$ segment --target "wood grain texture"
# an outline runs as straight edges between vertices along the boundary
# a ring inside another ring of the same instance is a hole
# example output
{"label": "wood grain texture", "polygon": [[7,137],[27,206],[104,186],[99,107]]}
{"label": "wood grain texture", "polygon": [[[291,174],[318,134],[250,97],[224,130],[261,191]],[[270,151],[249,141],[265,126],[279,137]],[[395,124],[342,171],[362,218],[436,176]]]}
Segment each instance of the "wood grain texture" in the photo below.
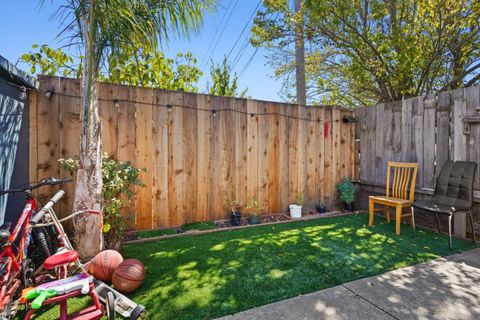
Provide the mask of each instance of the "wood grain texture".
{"label": "wood grain texture", "polygon": [[[354,175],[355,157],[354,125],[342,123],[341,118],[351,112],[331,107],[300,107],[296,105],[143,88],[100,84],[99,94],[103,133],[103,150],[120,161],[129,161],[142,170],[140,178],[146,186],[132,188],[133,195],[128,201],[131,205],[122,209],[122,215],[131,218],[127,228],[137,230],[176,226],[189,222],[223,219],[226,215],[225,201],[228,196],[243,206],[249,205],[254,197],[264,203],[269,213],[285,212],[294,201],[297,192],[304,192],[306,204],[324,200],[329,204],[336,199],[335,185],[343,178]],[[40,91],[30,95],[30,142],[33,148],[30,157],[30,173],[32,177],[66,176],[59,169],[57,158],[78,156],[80,133],[80,88],[78,80],[43,77]],[[74,192],[72,183],[62,210],[63,216],[70,213],[70,199]],[[50,89],[58,94],[48,98],[42,92]],[[328,136],[325,135],[325,121],[328,121]],[[51,194],[50,190],[43,190],[45,196]],[[50,126],[40,126],[48,122]]]}
{"label": "wood grain texture", "polygon": [[[449,92],[443,92],[436,95],[422,96],[386,103],[382,103],[370,108],[363,108],[355,111],[357,121],[356,130],[359,137],[360,161],[360,180],[369,183],[373,176],[376,185],[383,185],[382,180],[381,168],[385,166],[386,161],[418,162],[417,189],[431,190],[435,188],[436,180],[443,166],[448,160],[461,161],[474,161],[480,164],[480,125],[476,122],[466,124],[465,118],[479,114],[480,104],[480,86],[462,88]],[[458,215],[454,222],[454,233],[464,237],[466,233],[466,220],[464,215]],[[400,170],[392,178],[397,180],[401,190],[409,181],[407,173]],[[480,188],[480,174],[478,170],[474,180],[474,198],[478,200]],[[371,149],[372,141],[376,144],[374,160]],[[372,122],[372,114],[371,110],[375,110],[376,121]],[[376,129],[376,138],[372,140],[372,134]],[[376,167],[371,168],[374,162]]]}

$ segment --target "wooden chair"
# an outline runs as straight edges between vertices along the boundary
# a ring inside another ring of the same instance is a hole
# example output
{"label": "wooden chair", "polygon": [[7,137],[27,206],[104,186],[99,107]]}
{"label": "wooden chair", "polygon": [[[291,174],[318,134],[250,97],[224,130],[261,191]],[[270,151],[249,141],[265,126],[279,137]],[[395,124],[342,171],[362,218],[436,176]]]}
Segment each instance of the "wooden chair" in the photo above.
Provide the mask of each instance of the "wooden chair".
{"label": "wooden chair", "polygon": [[[414,201],[415,184],[418,170],[418,163],[388,162],[386,186],[386,196],[369,196],[369,226],[372,226],[374,221],[374,213],[377,211],[385,211],[388,224],[390,221],[390,208],[393,207],[396,209],[396,234],[400,235],[401,218],[405,216],[410,216],[412,226],[414,227],[414,218],[411,212],[411,206]],[[402,215],[403,208],[408,208],[409,210],[408,214]],[[375,208],[375,204],[384,205],[380,208]],[[391,171],[393,171],[393,181],[391,181]]]}

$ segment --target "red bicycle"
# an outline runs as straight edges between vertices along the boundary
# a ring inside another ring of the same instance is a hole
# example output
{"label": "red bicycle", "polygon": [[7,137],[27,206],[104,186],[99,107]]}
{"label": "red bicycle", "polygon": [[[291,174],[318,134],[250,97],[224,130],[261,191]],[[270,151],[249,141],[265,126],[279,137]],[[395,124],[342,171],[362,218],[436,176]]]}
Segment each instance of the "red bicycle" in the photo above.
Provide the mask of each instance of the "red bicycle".
{"label": "red bicycle", "polygon": [[53,252],[52,243],[47,240],[49,230],[42,228],[35,228],[33,232],[29,221],[39,213],[44,213],[51,210],[54,204],[60,199],[62,195],[57,194],[49,200],[43,208],[37,212],[38,208],[38,203],[35,197],[32,193],[32,190],[48,185],[52,186],[72,181],[60,179],[51,178],[42,180],[37,183],[25,185],[24,187],[0,191],[0,196],[10,193],[23,192],[26,196],[26,204],[11,233],[9,224],[0,230],[0,319],[9,319],[14,316],[16,311],[14,306],[15,298],[23,287],[27,287],[34,286],[36,282],[34,274],[37,267],[41,265],[45,259],[49,257]]}

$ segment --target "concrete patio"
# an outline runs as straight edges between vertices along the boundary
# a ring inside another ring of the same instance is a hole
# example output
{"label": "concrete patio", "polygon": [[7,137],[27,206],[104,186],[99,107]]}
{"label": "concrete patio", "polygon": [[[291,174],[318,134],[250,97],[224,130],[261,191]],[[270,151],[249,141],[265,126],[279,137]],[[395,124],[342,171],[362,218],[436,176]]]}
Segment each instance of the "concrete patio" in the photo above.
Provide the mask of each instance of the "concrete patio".
{"label": "concrete patio", "polygon": [[274,320],[290,320],[325,319],[329,320],[346,319],[446,319],[480,319],[480,250],[479,248],[424,263],[392,271],[381,275],[358,280],[334,287],[263,306],[221,318],[221,320],[247,320],[251,319]]}

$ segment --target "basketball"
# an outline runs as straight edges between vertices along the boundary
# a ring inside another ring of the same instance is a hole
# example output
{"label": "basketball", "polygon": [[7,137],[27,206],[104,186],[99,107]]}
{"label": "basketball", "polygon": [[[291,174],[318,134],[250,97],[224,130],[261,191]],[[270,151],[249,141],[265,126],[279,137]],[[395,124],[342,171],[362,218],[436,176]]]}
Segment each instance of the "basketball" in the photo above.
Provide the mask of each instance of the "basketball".
{"label": "basketball", "polygon": [[127,259],[120,264],[114,271],[112,279],[112,282],[116,290],[117,290],[123,293],[128,293],[132,292],[138,288],[142,284],[144,277],[144,266],[140,260],[134,259]]}
{"label": "basketball", "polygon": [[104,250],[97,254],[90,264],[89,271],[95,278],[101,281],[105,282],[109,282],[112,280],[112,276],[115,269],[122,263],[123,259],[120,253],[114,250]]}

